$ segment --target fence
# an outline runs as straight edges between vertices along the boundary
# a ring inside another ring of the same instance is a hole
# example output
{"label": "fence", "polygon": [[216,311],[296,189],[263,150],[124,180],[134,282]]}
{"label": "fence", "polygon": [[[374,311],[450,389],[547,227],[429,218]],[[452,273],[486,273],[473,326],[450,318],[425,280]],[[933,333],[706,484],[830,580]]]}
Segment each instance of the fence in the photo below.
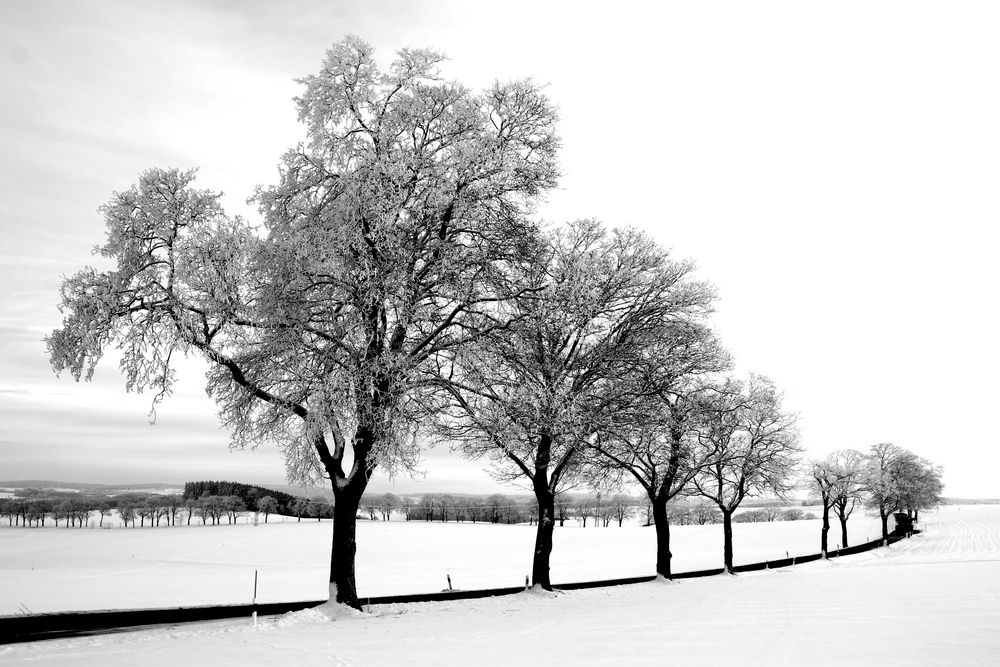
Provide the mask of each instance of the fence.
{"label": "fence", "polygon": [[[173,608],[61,613],[0,617],[0,644],[134,630],[149,626],[249,617],[255,612],[260,615],[276,615],[324,604],[326,600],[246,605],[202,606]],[[524,586],[517,587],[361,598],[364,606],[408,603],[474,599],[514,594],[524,591]],[[821,553],[735,566],[734,571],[738,573],[780,568],[821,560]],[[595,581],[555,584],[553,588],[559,590],[574,590],[644,583],[656,580],[656,575]],[[883,546],[884,541],[880,539],[828,553],[827,558],[833,558],[861,553]],[[724,568],[674,573],[671,579],[683,579],[719,575],[725,572]],[[893,534],[885,542],[890,545],[907,536]]]}

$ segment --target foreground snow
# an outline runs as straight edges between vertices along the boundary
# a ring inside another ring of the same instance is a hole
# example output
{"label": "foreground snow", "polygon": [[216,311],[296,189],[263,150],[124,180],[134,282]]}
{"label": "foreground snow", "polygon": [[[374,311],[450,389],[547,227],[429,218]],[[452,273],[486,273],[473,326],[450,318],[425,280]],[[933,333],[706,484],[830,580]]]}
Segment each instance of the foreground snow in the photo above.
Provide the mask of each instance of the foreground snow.
{"label": "foreground snow", "polygon": [[890,548],[833,561],[759,573],[550,594],[532,592],[490,599],[377,607],[365,615],[307,610],[251,625],[250,619],[0,647],[0,663],[97,665],[182,664],[254,665],[259,664],[334,665],[503,665],[526,664],[573,665],[668,664],[809,665],[1000,665],[1000,506],[977,506],[943,509],[924,518],[925,533]]}
{"label": "foreground snow", "polygon": [[[250,603],[253,591],[254,571],[258,571],[258,602],[278,602],[326,599],[331,522],[293,522],[250,525],[131,529],[0,529],[0,615],[103,609],[124,609]],[[530,570],[535,527],[523,526],[392,521],[358,524],[358,588],[362,597],[435,592],[446,588],[449,574],[454,588],[471,589],[521,586]],[[655,573],[655,534],[652,528],[639,526],[584,528],[568,525],[556,529],[551,574],[553,582],[560,583],[649,575]],[[818,552],[819,521],[737,524],[734,529],[736,563],[746,563]],[[722,531],[721,525],[674,527],[672,543],[675,572],[721,567]],[[852,540],[859,543],[878,536],[878,520],[860,514],[849,523]]]}

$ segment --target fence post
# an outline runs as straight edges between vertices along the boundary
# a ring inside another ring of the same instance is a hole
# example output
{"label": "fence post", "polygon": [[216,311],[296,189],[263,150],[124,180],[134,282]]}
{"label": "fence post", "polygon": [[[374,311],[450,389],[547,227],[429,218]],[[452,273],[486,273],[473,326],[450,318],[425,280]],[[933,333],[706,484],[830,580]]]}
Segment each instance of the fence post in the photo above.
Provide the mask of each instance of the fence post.
{"label": "fence post", "polygon": [[256,627],[257,623],[257,615],[256,600],[258,577],[258,572],[255,568],[254,579],[254,587],[252,603],[252,610],[253,626]]}

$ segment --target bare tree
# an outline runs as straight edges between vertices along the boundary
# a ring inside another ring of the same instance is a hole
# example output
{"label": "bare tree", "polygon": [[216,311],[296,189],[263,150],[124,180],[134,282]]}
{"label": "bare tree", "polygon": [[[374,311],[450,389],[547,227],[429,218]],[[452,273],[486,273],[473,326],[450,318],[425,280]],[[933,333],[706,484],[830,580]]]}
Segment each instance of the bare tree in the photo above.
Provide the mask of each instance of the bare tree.
{"label": "bare tree", "polygon": [[[314,496],[308,500],[307,511],[310,516],[314,517],[319,521],[330,516],[334,513],[327,499],[322,496]],[[354,509],[356,515],[359,508]]]}
{"label": "bare tree", "polygon": [[351,36],[329,50],[318,74],[301,79],[305,90],[297,100],[299,118],[307,127],[309,141],[284,155],[278,186],[260,189],[256,198],[268,234],[224,214],[217,194],[192,189],[193,172],[151,170],[103,208],[109,237],[100,254],[118,263],[112,272],[85,270],[67,280],[62,289],[63,326],[47,338],[54,369],[89,379],[108,344],[120,346],[127,389],[155,391],[154,406],[173,387],[172,359],[194,351],[210,362],[208,387],[237,448],[275,440],[282,447],[290,479],[329,478],[336,501],[330,564],[331,598],[359,608],[355,582],[356,511],[371,474],[377,467],[392,473],[412,469],[419,449],[413,432],[424,410],[437,355],[456,350],[496,323],[487,306],[504,299],[503,264],[519,254],[531,227],[523,218],[538,195],[556,184],[554,110],[537,86],[527,81],[498,84],[478,95],[439,76],[440,55],[430,50],[402,50],[387,72],[380,71],[369,45]]}
{"label": "bare tree", "polygon": [[147,499],[136,506],[134,510],[140,521],[140,527],[144,527],[146,518],[150,519],[151,525],[152,527],[152,518],[154,514],[154,509]]}
{"label": "bare tree", "polygon": [[823,460],[812,462],[811,466],[809,482],[810,491],[820,502],[822,509],[821,540],[821,554],[826,557],[828,550],[828,535],[830,527],[830,511],[841,498],[844,492],[846,471],[842,470],[837,461],[832,456]]}
{"label": "bare tree", "polygon": [[918,517],[919,510],[935,506],[939,503],[942,490],[941,468],[892,443],[878,443],[870,448],[867,468],[864,474],[863,486],[868,495],[867,505],[878,513],[881,521],[883,540],[888,538],[888,517],[896,512],[905,511],[911,518]]}
{"label": "bare tree", "polygon": [[722,514],[713,506],[706,503],[699,503],[692,508],[690,513],[693,521],[698,525],[715,524],[720,522],[722,518]]}
{"label": "bare tree", "polygon": [[96,510],[100,514],[99,527],[103,527],[103,520],[112,514],[112,507],[108,499],[105,498],[97,503]]}
{"label": "bare tree", "polygon": [[246,505],[242,498],[235,496],[227,496],[224,498],[223,505],[224,509],[228,516],[229,522],[231,524],[236,524],[240,515],[247,510]]}
{"label": "bare tree", "polygon": [[880,516],[882,540],[888,539],[888,517],[903,507],[902,489],[898,475],[900,461],[909,453],[897,445],[890,443],[878,443],[871,446],[867,459],[867,465],[864,478],[864,486],[867,497],[866,504]]}
{"label": "bare tree", "polygon": [[629,497],[622,494],[616,494],[611,498],[612,517],[617,521],[618,527],[622,527],[623,523],[625,519],[631,517],[634,510],[633,505],[633,500]]}
{"label": "bare tree", "polygon": [[192,517],[196,513],[198,505],[198,500],[191,498],[189,498],[184,501],[184,509],[187,513],[186,521],[186,525],[190,526],[191,521]]}
{"label": "bare tree", "polygon": [[466,509],[469,519],[474,523],[485,521],[487,518],[487,508],[478,497],[474,499],[469,499]]}
{"label": "bare tree", "polygon": [[669,524],[678,525],[688,525],[694,522],[691,509],[686,503],[682,504],[676,502],[668,503],[667,510],[668,520]]}
{"label": "bare tree", "polygon": [[[698,446],[696,423],[703,408],[703,395],[707,387],[684,382],[682,378],[661,375],[663,383],[657,392],[645,400],[637,400],[615,416],[615,426],[605,434],[595,439],[592,446],[601,458],[593,463],[593,474],[611,484],[620,484],[624,475],[641,487],[651,506],[652,522],[656,531],[656,573],[667,578],[671,577],[670,521],[667,509],[669,503],[684,493],[709,457],[712,450]],[[689,335],[698,330],[700,340],[688,339],[686,345],[695,348],[706,346],[698,354],[700,360],[688,366],[692,375],[698,367],[706,373],[725,364],[724,357],[703,328],[684,326]],[[706,291],[704,298],[706,307],[711,299]]]}
{"label": "bare tree", "polygon": [[53,508],[53,520],[58,526],[58,521],[60,517],[64,519],[66,528],[70,528],[73,515],[73,507],[71,502],[67,499],[62,501]]}
{"label": "bare tree", "polygon": [[595,221],[579,221],[549,234],[511,279],[521,287],[521,295],[510,303],[510,325],[487,336],[457,355],[448,387],[453,400],[441,429],[468,457],[489,457],[499,480],[528,479],[535,495],[538,519],[532,570],[533,584],[550,589],[549,560],[553,545],[555,495],[578,480],[583,451],[611,421],[611,415],[626,402],[646,349],[670,320],[698,304],[692,304],[685,278],[691,266],[674,262],[653,240],[634,230],[606,230]]}
{"label": "bare tree", "polygon": [[413,503],[412,499],[408,496],[402,496],[400,499],[400,508],[404,515],[406,521],[411,521],[411,512],[413,508]]}
{"label": "bare tree", "polygon": [[556,494],[554,499],[555,507],[555,516],[559,523],[560,527],[564,526],[565,521],[569,516],[573,503],[572,497],[567,492],[561,492]]}
{"label": "bare tree", "polygon": [[310,504],[308,500],[304,498],[298,498],[293,502],[292,511],[297,518],[297,522],[301,522],[302,517],[308,513]]}
{"label": "bare tree", "polygon": [[379,500],[378,507],[382,517],[382,519],[386,521],[391,520],[391,515],[393,510],[400,505],[399,498],[391,493],[384,493]]}
{"label": "bare tree", "polygon": [[914,456],[904,459],[906,465],[900,465],[897,474],[901,479],[902,489],[901,495],[903,507],[914,521],[918,520],[920,510],[936,507],[940,503],[943,486],[941,478],[942,474],[942,468],[923,458]]}
{"label": "bare tree", "polygon": [[257,502],[257,509],[265,514],[265,523],[267,523],[269,514],[277,513],[280,509],[278,501],[272,496],[263,496]]}
{"label": "bare tree", "polygon": [[114,508],[118,513],[123,523],[124,528],[128,526],[131,521],[134,528],[135,515],[135,502],[130,498],[119,496],[114,499]]}
{"label": "bare tree", "polygon": [[857,506],[861,504],[864,491],[863,478],[866,465],[865,455],[856,450],[850,449],[834,451],[829,458],[839,471],[838,487],[833,504],[833,508],[838,518],[841,529],[841,548],[849,547],[847,523],[851,515]]}
{"label": "bare tree", "polygon": [[770,380],[762,376],[751,374],[748,384],[730,382],[713,397],[715,408],[707,411],[700,435],[703,444],[711,453],[708,462],[694,479],[697,492],[714,503],[722,514],[724,543],[723,548],[724,566],[728,572],[733,573],[732,515],[745,498],[770,493],[783,497],[790,488],[790,479],[796,466],[800,452],[795,415],[783,412],[781,395]]}
{"label": "bare tree", "polygon": [[587,520],[593,515],[594,511],[593,502],[588,498],[581,498],[574,503],[575,514],[582,523],[582,527],[586,527]]}
{"label": "bare tree", "polygon": [[184,505],[184,500],[182,495],[176,494],[169,494],[160,499],[166,511],[166,514],[169,520],[168,523],[173,526],[176,525],[177,514]]}

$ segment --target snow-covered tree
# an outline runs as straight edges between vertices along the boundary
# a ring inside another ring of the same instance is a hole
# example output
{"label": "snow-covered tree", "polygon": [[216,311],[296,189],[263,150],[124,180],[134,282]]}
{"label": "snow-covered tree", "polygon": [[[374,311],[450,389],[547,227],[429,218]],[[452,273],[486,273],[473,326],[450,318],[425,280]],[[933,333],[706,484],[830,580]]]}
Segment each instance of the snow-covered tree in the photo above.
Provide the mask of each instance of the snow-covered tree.
{"label": "snow-covered tree", "polygon": [[[821,552],[825,557],[828,551],[828,535],[830,527],[830,513],[838,504],[846,501],[856,472],[848,468],[842,467],[841,460],[833,455],[822,460],[812,462],[809,474],[808,485],[810,492],[819,502],[822,508],[821,538],[820,542]],[[842,526],[846,535],[846,526]],[[845,537],[843,546],[847,546]]]}
{"label": "snow-covered tree", "polygon": [[864,479],[864,485],[867,496],[866,505],[879,514],[881,525],[882,540],[888,539],[888,518],[895,512],[903,508],[902,490],[897,472],[900,468],[899,462],[910,453],[893,443],[878,443],[871,446],[867,458],[867,463]]}
{"label": "snow-covered tree", "polygon": [[882,538],[888,539],[888,517],[897,512],[904,511],[912,517],[918,517],[919,510],[934,507],[939,503],[943,487],[941,479],[942,472],[941,468],[903,448],[891,443],[877,443],[870,448],[865,471],[863,475],[863,485],[867,496],[866,505],[878,514],[881,520]]}
{"label": "snow-covered tree", "polygon": [[265,523],[268,523],[268,516],[273,513],[277,513],[280,509],[280,506],[277,500],[272,496],[262,496],[257,502],[257,510],[265,514]]}
{"label": "snow-covered tree", "polygon": [[554,110],[536,84],[526,81],[495,84],[480,95],[440,77],[441,55],[429,50],[402,50],[387,71],[381,71],[368,44],[351,36],[329,50],[318,74],[304,78],[297,109],[309,139],[283,157],[278,185],[261,189],[255,198],[263,216],[264,230],[224,214],[217,194],[192,188],[193,172],[150,170],[131,188],[115,195],[103,209],[109,237],[98,252],[116,265],[109,271],[86,269],[65,281],[62,292],[63,326],[47,338],[54,369],[89,379],[108,345],[118,345],[128,390],[154,390],[154,404],[171,392],[175,357],[196,352],[210,363],[208,387],[237,448],[278,441],[291,479],[329,478],[336,501],[330,565],[331,597],[359,608],[355,582],[356,511],[369,479],[376,467],[393,473],[413,468],[419,449],[413,430],[426,409],[436,356],[453,352],[496,325],[491,305],[508,297],[503,267],[531,241],[525,214],[539,195],[556,184]]}
{"label": "snow-covered tree", "polygon": [[441,429],[468,457],[489,457],[498,480],[528,479],[536,498],[538,521],[532,570],[532,583],[549,589],[549,558],[553,547],[554,495],[578,480],[585,447],[612,421],[612,415],[629,401],[635,373],[643,369],[641,356],[670,321],[702,306],[686,280],[691,265],[674,261],[652,239],[634,230],[609,230],[587,219],[551,231],[510,277],[521,289],[521,296],[508,303],[510,326],[498,329],[457,355],[448,387],[454,401]]}
{"label": "snow-covered tree", "polygon": [[594,439],[592,446],[599,456],[592,461],[592,475],[613,486],[627,482],[639,484],[650,505],[652,520],[656,533],[656,573],[667,578],[671,577],[671,563],[669,503],[689,489],[693,479],[709,459],[710,449],[698,446],[696,422],[705,406],[702,396],[712,388],[696,381],[698,375],[725,366],[724,357],[703,327],[686,326],[682,328],[693,336],[679,345],[683,354],[692,352],[691,348],[703,348],[692,354],[700,359],[691,366],[686,378],[659,374],[656,381],[663,384],[649,396],[639,397],[614,416],[614,426]]}
{"label": "snow-covered tree", "polygon": [[723,547],[723,562],[728,573],[733,571],[733,549],[732,516],[744,499],[769,493],[782,497],[791,487],[790,481],[795,471],[800,453],[795,415],[783,410],[781,394],[770,380],[752,373],[747,384],[731,381],[712,395],[713,409],[706,411],[700,431],[701,445],[710,451],[707,463],[700,470],[694,481],[698,493],[715,504],[722,516],[724,542]]}
{"label": "snow-covered tree", "polygon": [[378,505],[383,520],[389,521],[391,518],[392,511],[401,505],[398,497],[391,493],[385,493],[380,497]]}
{"label": "snow-covered tree", "polygon": [[866,464],[865,455],[856,450],[850,449],[834,451],[828,459],[836,468],[838,472],[838,486],[833,503],[833,509],[838,518],[841,528],[841,548],[849,547],[847,523],[854,510],[861,504],[864,491],[863,478]]}

